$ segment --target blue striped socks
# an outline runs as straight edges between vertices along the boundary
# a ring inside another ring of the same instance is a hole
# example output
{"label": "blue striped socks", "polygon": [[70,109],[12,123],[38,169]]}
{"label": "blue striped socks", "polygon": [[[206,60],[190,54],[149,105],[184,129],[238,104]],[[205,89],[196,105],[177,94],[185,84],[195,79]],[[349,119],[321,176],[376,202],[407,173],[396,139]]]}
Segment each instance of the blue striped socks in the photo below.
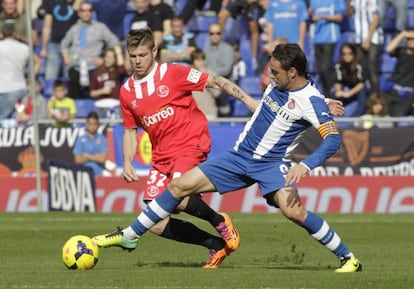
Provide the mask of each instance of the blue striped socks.
{"label": "blue striped socks", "polygon": [[352,254],[347,248],[340,238],[324,219],[313,213],[309,211],[307,217],[301,226],[307,230],[309,234],[313,237],[320,243],[326,247],[334,253],[339,259],[352,255]]}
{"label": "blue striped socks", "polygon": [[[140,213],[138,217],[130,226],[137,236],[141,236],[151,227],[171,214],[181,201],[181,199],[178,199],[172,195],[172,193],[167,189],[160,195],[155,199]],[[128,227],[127,229],[124,231],[128,231]]]}

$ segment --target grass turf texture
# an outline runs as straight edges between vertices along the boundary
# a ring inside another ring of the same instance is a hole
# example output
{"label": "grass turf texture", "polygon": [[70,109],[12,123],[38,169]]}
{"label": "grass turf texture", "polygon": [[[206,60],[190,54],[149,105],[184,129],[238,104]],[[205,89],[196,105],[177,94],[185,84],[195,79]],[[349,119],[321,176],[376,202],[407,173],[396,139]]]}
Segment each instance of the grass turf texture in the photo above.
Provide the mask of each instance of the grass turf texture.
{"label": "grass turf texture", "polygon": [[[352,274],[338,274],[333,272],[339,263],[333,254],[313,240],[304,230],[292,224],[278,214],[231,214],[242,238],[239,250],[226,259],[220,269],[205,270],[200,268],[209,255],[206,249],[192,245],[186,245],[156,237],[149,233],[142,237],[138,248],[130,254],[118,248],[100,248],[100,261],[92,271],[74,271],[66,269],[61,260],[61,249],[66,240],[73,235],[82,234],[91,236],[114,230],[117,225],[126,226],[137,216],[134,214],[118,214],[64,213],[56,212],[34,214],[0,213],[0,288],[32,288],[36,289],[59,288],[98,288],[102,289],[131,288],[154,289],[152,288],[197,289],[207,288],[228,289],[258,288],[267,289],[315,289],[324,288],[347,289],[354,288],[399,289],[414,288],[414,215],[391,214],[383,215],[343,215],[339,214],[323,215],[330,224],[340,235],[363,263],[364,272]],[[180,218],[184,218],[213,233],[212,226],[181,213]]]}

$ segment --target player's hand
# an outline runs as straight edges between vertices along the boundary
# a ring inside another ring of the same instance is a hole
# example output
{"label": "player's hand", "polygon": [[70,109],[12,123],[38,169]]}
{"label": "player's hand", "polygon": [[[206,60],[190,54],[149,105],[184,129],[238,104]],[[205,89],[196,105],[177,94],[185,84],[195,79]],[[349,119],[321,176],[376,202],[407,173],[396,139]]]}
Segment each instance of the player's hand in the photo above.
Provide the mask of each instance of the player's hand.
{"label": "player's hand", "polygon": [[296,165],[289,169],[286,175],[285,182],[285,186],[287,186],[299,182],[301,178],[309,173],[308,168],[303,165],[299,163],[299,164]]}
{"label": "player's hand", "polygon": [[338,100],[331,99],[328,104],[329,110],[332,115],[336,117],[339,117],[344,115],[345,110],[342,102]]}
{"label": "player's hand", "polygon": [[138,181],[139,178],[134,167],[133,168],[132,164],[127,164],[129,165],[125,165],[122,174],[122,178],[128,183],[134,182]]}

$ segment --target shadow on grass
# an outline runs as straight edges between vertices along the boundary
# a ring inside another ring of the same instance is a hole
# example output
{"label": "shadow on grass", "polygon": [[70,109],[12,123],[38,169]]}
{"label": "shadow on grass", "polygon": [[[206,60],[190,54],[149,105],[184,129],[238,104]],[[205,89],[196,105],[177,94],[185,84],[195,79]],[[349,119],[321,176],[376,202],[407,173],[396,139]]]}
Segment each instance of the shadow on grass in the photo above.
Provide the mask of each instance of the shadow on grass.
{"label": "shadow on grass", "polygon": [[157,262],[159,263],[151,262],[139,262],[135,265],[138,267],[168,267],[187,268],[201,268],[204,264],[205,263],[187,262],[173,262],[168,261],[164,262]]}
{"label": "shadow on grass", "polygon": [[[238,265],[223,265],[222,269],[257,269],[280,270],[303,271],[331,271],[335,269],[331,266],[312,265],[312,266],[306,265],[308,266],[294,265],[277,265],[255,264],[242,264]],[[138,267],[150,267],[157,268],[155,267],[170,268],[201,268],[205,263],[189,262],[175,262],[167,261],[165,262],[139,262],[135,265]]]}
{"label": "shadow on grass", "polygon": [[316,266],[318,265],[311,266],[304,266],[286,265],[287,266],[280,265],[277,265],[273,266],[263,266],[262,268],[266,269],[283,270],[305,271],[332,271],[334,268],[330,266]]}

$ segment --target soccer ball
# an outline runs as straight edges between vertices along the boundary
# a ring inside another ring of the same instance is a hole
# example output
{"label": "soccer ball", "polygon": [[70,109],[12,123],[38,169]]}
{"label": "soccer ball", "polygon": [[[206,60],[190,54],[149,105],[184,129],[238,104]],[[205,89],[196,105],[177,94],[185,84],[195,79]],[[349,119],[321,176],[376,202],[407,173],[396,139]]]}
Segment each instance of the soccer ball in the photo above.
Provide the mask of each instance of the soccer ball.
{"label": "soccer ball", "polygon": [[79,269],[84,270],[91,269],[95,266],[98,261],[99,257],[99,250],[97,245],[92,239],[87,236],[81,235],[77,235],[71,237],[64,245],[62,249],[62,259],[67,268],[72,269]]}

